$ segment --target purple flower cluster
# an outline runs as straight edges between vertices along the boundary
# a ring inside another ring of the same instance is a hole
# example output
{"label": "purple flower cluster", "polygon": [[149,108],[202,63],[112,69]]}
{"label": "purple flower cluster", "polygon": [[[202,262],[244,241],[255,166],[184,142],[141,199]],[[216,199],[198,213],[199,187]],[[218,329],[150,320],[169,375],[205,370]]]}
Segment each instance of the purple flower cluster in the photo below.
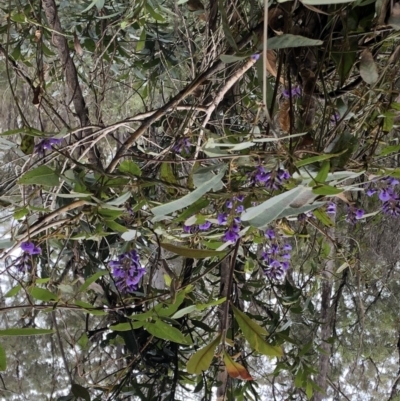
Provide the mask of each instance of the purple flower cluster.
{"label": "purple flower cluster", "polygon": [[396,216],[394,217],[400,216],[400,197],[398,193],[396,193],[395,189],[399,182],[398,180],[392,177],[387,177],[376,182],[374,187],[369,188],[366,193],[368,196],[372,196],[378,192],[378,197],[381,202],[382,211],[387,215]]}
{"label": "purple flower cluster", "polygon": [[205,222],[205,223],[198,225],[189,225],[191,226],[185,225],[183,227],[183,232],[193,234],[199,231],[206,231],[210,228],[212,223],[208,221]]}
{"label": "purple flower cluster", "polygon": [[190,152],[191,142],[190,144],[189,138],[185,137],[178,139],[172,148],[173,151],[177,153],[182,153],[183,151],[187,154],[191,153]]}
{"label": "purple flower cluster", "polygon": [[136,250],[133,250],[119,255],[117,260],[109,262],[109,265],[112,269],[112,274],[114,277],[116,286],[121,293],[129,293],[137,290],[137,286],[140,280],[145,274],[145,269],[141,267],[140,263],[139,256]]}
{"label": "purple flower cluster", "polygon": [[329,214],[333,215],[336,214],[336,204],[332,202],[329,202],[326,207],[326,213]]}
{"label": "purple flower cluster", "polygon": [[17,259],[15,265],[16,268],[19,272],[24,273],[29,270],[31,269],[31,256],[40,254],[41,253],[41,249],[39,246],[35,246],[32,242],[22,242],[20,246],[24,253],[19,257]]}
{"label": "purple flower cluster", "polygon": [[251,181],[254,185],[255,184],[265,185],[267,189],[272,190],[277,190],[281,189],[283,184],[290,179],[290,174],[286,170],[279,168],[275,170],[268,171],[267,172],[263,166],[258,166],[253,174],[252,172]]}
{"label": "purple flower cluster", "polygon": [[225,242],[230,242],[235,243],[240,237],[239,233],[241,226],[241,218],[236,214],[242,213],[245,209],[242,203],[245,197],[242,195],[235,196],[226,202],[226,208],[230,211],[218,214],[217,219],[219,225],[228,226],[228,227],[221,239]]}
{"label": "purple flower cluster", "polygon": [[291,257],[290,253],[292,249],[291,245],[288,243],[282,243],[281,239],[276,235],[274,229],[268,229],[265,233],[265,235],[268,240],[267,249],[261,254],[265,264],[264,271],[265,275],[272,279],[280,279],[284,277],[285,273],[289,268],[290,264],[289,262]]}
{"label": "purple flower cluster", "polygon": [[291,97],[293,98],[302,96],[301,95],[301,90],[300,86],[296,86],[292,88],[290,92],[288,89],[285,89],[282,93],[283,97],[287,99]]}
{"label": "purple flower cluster", "polygon": [[43,138],[35,147],[35,152],[39,154],[44,154],[46,150],[48,150],[52,149],[52,147],[56,145],[60,145],[62,143],[62,139],[52,138]]}

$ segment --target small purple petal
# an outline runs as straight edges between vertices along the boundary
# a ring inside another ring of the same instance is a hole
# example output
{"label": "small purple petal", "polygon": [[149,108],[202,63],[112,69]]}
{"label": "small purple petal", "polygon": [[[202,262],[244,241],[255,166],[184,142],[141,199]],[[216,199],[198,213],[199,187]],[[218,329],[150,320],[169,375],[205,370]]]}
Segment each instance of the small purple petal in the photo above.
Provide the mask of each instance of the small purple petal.
{"label": "small purple petal", "polygon": [[228,217],[226,213],[220,213],[219,215],[218,213],[217,220],[219,225],[223,225],[227,224],[227,217]]}
{"label": "small purple petal", "polygon": [[207,221],[204,223],[199,225],[199,230],[204,231],[208,230],[211,226],[212,223],[208,221]]}

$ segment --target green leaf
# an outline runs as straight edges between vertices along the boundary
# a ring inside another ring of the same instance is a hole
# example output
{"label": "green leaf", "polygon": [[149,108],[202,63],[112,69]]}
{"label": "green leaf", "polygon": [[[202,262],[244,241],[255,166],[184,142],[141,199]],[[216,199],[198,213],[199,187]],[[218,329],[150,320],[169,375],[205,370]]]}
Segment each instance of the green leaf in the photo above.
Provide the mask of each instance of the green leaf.
{"label": "green leaf", "polygon": [[323,224],[328,227],[332,227],[333,226],[333,222],[332,221],[329,217],[325,211],[319,210],[315,210],[313,213],[316,218]]}
{"label": "green leaf", "polygon": [[315,179],[316,182],[320,183],[324,183],[326,180],[328,176],[328,174],[330,170],[330,165],[329,161],[324,161],[322,164],[321,168],[317,175]]}
{"label": "green leaf", "polygon": [[130,331],[133,329],[137,329],[143,326],[146,323],[143,321],[136,321],[138,322],[134,322],[128,323],[130,322],[120,323],[115,325],[111,325],[109,328],[110,330],[115,331]]}
{"label": "green leaf", "polygon": [[13,215],[16,220],[18,220],[27,215],[29,212],[28,208],[27,208],[23,207],[25,208],[20,208],[15,210]]}
{"label": "green leaf", "polygon": [[51,168],[45,165],[42,165],[32,170],[27,172],[18,180],[18,184],[27,185],[31,185],[33,184],[47,186],[57,186],[59,183],[59,178],[58,174],[54,172]]}
{"label": "green leaf", "polygon": [[201,259],[209,257],[224,257],[228,251],[220,251],[201,249],[196,249],[184,247],[179,246],[168,243],[160,243],[161,247],[168,251],[176,254],[182,256],[190,258]]}
{"label": "green leaf", "polygon": [[297,161],[295,164],[296,167],[300,167],[317,162],[322,161],[336,157],[342,155],[345,151],[342,152],[334,154],[324,154],[316,156],[311,157]]}
{"label": "green leaf", "polygon": [[190,313],[197,309],[196,305],[191,305],[177,311],[174,315],[171,316],[172,319],[178,319],[185,315]]}
{"label": "green leaf", "polygon": [[145,322],[144,327],[150,334],[158,338],[174,342],[180,344],[185,344],[185,345],[189,344],[189,340],[176,328],[167,324],[157,318],[154,323]]}
{"label": "green leaf", "polygon": [[135,176],[141,176],[142,172],[140,168],[137,164],[130,160],[124,160],[119,166],[118,168],[121,173],[126,173]]}
{"label": "green leaf", "polygon": [[149,3],[146,3],[145,7],[146,9],[149,13],[156,21],[161,22],[165,22],[165,19],[152,8]]}
{"label": "green leaf", "polygon": [[136,48],[136,52],[140,53],[139,52],[144,49],[146,38],[146,32],[144,28],[143,28],[140,35],[139,41],[137,43]]}
{"label": "green leaf", "polygon": [[15,329],[10,329],[0,330],[0,336],[23,336],[40,335],[53,334],[54,332],[53,330],[47,329],[26,328],[13,328]]}
{"label": "green leaf", "polygon": [[216,347],[220,344],[221,338],[221,334],[219,334],[213,341],[204,347],[199,350],[191,356],[186,366],[188,373],[195,374],[200,374],[208,369],[213,359]]}
{"label": "green leaf", "polygon": [[203,310],[211,306],[215,306],[220,304],[226,301],[226,297],[222,297],[222,298],[215,300],[209,302],[204,304],[197,304],[196,307],[197,309],[202,310]]}
{"label": "green leaf", "polygon": [[267,46],[268,50],[281,49],[287,48],[300,47],[319,46],[323,44],[323,41],[319,40],[312,39],[298,35],[286,34],[278,36],[268,39]]}
{"label": "green leaf", "polygon": [[86,401],[90,401],[90,395],[87,389],[78,384],[74,383],[71,386],[71,391],[74,396],[78,399],[78,398],[82,398]]}
{"label": "green leaf", "polygon": [[[309,187],[299,186],[288,191],[273,197],[259,205],[248,209],[241,216],[242,221],[247,221],[252,226],[259,228],[263,228],[265,227],[285,212],[285,209],[289,208],[291,204],[296,204],[296,199],[300,200],[306,195],[311,192]],[[292,212],[293,208],[289,211]]]}
{"label": "green leaf", "polygon": [[36,287],[31,287],[33,288],[28,289],[28,293],[35,299],[43,301],[51,301],[56,300],[58,299],[57,295],[56,295],[49,291],[45,289]]}
{"label": "green leaf", "polygon": [[262,354],[273,357],[279,357],[283,356],[283,352],[280,346],[277,346],[269,344],[263,339],[268,333],[264,328],[260,326],[246,315],[234,306],[232,305],[232,309],[239,326],[242,331],[244,336],[249,343],[252,349],[261,353]]}
{"label": "green leaf", "polygon": [[7,366],[6,359],[6,354],[4,349],[0,344],[0,371],[6,371]]}
{"label": "green leaf", "polygon": [[327,185],[320,185],[313,187],[312,191],[314,194],[321,195],[335,195],[339,193],[343,192],[343,190]]}
{"label": "green leaf", "polygon": [[179,199],[163,205],[150,209],[155,216],[151,221],[156,221],[165,216],[178,210],[191,205],[194,203],[209,191],[216,185],[221,182],[226,170],[226,166],[224,166],[219,173],[210,180],[206,182],[201,186],[192,192]]}
{"label": "green leaf", "polygon": [[386,156],[393,153],[398,153],[400,150],[400,145],[391,145],[383,148],[379,155],[380,156]]}
{"label": "green leaf", "polygon": [[7,293],[3,296],[7,298],[8,297],[12,297],[16,295],[21,289],[22,288],[21,285],[18,285],[14,287],[7,292]]}
{"label": "green leaf", "polygon": [[313,395],[313,389],[312,384],[308,381],[307,380],[306,389],[306,394],[309,400],[310,399],[311,399]]}
{"label": "green leaf", "polygon": [[110,228],[113,231],[119,233],[124,233],[128,231],[128,229],[120,224],[114,221],[110,220],[105,220],[105,222],[106,226]]}
{"label": "green leaf", "polygon": [[30,135],[25,134],[22,139],[20,147],[21,151],[26,155],[32,154],[34,150],[34,137]]}
{"label": "green leaf", "polygon": [[226,64],[227,64],[235,62],[241,61],[249,57],[250,56],[240,56],[223,54],[223,55],[220,56],[221,61]]}
{"label": "green leaf", "polygon": [[105,271],[99,271],[94,274],[85,281],[79,289],[78,292],[82,292],[86,290],[92,283],[96,281],[101,277],[109,273],[108,272],[108,271],[103,270]]}

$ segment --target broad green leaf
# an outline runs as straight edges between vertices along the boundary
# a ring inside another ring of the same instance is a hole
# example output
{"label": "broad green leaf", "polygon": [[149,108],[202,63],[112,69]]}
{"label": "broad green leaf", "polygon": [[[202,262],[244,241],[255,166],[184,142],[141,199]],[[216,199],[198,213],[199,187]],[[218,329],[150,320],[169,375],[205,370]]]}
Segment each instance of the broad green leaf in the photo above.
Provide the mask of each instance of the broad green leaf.
{"label": "broad green leaf", "polygon": [[43,301],[51,301],[56,300],[58,299],[57,295],[54,294],[46,289],[35,287],[31,287],[33,288],[28,289],[28,293],[35,299]]}
{"label": "broad green leaf", "polygon": [[179,310],[173,315],[170,317],[173,319],[178,319],[185,315],[190,313],[197,309],[196,305],[190,305],[190,306],[183,308]]}
{"label": "broad green leaf", "polygon": [[160,218],[183,208],[191,205],[199,199],[209,191],[216,185],[220,182],[224,175],[226,170],[226,166],[221,169],[221,171],[210,180],[205,183],[192,192],[179,199],[163,205],[156,207],[150,210],[155,216],[152,221],[160,220]]}
{"label": "broad green leaf", "polygon": [[398,153],[400,150],[400,145],[391,145],[383,148],[380,153],[379,156],[386,156],[393,153]]}
{"label": "broad green leaf", "polygon": [[339,193],[343,192],[343,189],[339,189],[328,185],[320,185],[313,187],[312,192],[315,194],[320,195],[324,195],[328,196],[331,195],[335,195]]}
{"label": "broad green leaf", "polygon": [[140,168],[137,164],[130,160],[124,160],[119,166],[118,168],[121,173],[126,173],[135,176],[141,176],[142,172]]}
{"label": "broad green leaf", "polygon": [[171,341],[180,344],[184,344],[186,345],[190,343],[188,338],[183,335],[178,329],[158,319],[156,319],[154,323],[145,322],[144,327],[150,334],[158,338]]}
{"label": "broad green leaf", "polygon": [[18,180],[18,184],[27,185],[31,185],[33,184],[47,186],[57,186],[59,183],[59,178],[58,174],[54,172],[51,168],[45,165],[42,165],[32,170],[27,172]]}
{"label": "broad green leaf", "polygon": [[131,192],[126,192],[115,199],[106,202],[105,205],[119,206],[123,204],[129,200],[132,195]]}
{"label": "broad green leaf", "polygon": [[110,330],[115,331],[130,331],[133,329],[137,329],[143,326],[146,323],[143,321],[136,321],[138,322],[134,322],[128,323],[130,322],[120,323],[115,325],[111,325],[109,328]]}
{"label": "broad green leaf", "polygon": [[201,259],[209,257],[224,257],[227,253],[227,251],[218,251],[202,249],[196,249],[184,247],[179,246],[167,243],[161,243],[160,246],[170,252],[186,257],[190,258]]}
{"label": "broad green leaf", "polygon": [[300,47],[319,46],[323,44],[323,41],[319,40],[312,39],[298,35],[286,34],[281,35],[273,37],[268,39],[267,46],[268,50],[281,49],[287,48]]}
{"label": "broad green leaf", "polygon": [[74,383],[71,386],[71,391],[72,393],[77,399],[82,398],[86,401],[90,401],[90,395],[87,389],[78,384]]}
{"label": "broad green leaf", "polygon": [[239,326],[242,331],[244,336],[249,343],[252,349],[261,353],[262,354],[273,357],[278,357],[283,356],[283,352],[281,347],[279,346],[269,344],[265,341],[264,337],[268,335],[268,332],[251,319],[244,313],[232,305],[232,307],[234,314]]}
{"label": "broad green leaf", "polygon": [[206,199],[199,199],[199,200],[189,207],[179,215],[180,216],[173,221],[175,222],[179,222],[184,221],[188,218],[194,215],[202,209],[208,206],[210,202]]}
{"label": "broad green leaf", "polygon": [[263,228],[282,215],[289,206],[296,203],[296,199],[301,199],[306,192],[310,192],[309,188],[302,186],[298,186],[298,187],[273,197],[260,205],[248,209],[242,214],[241,219],[252,226],[259,228]]}
{"label": "broad green leaf", "polygon": [[0,240],[0,250],[2,251],[6,249],[10,248],[15,245],[15,242],[17,242],[13,239],[8,238]]}
{"label": "broad green leaf", "polygon": [[96,3],[100,0],[93,0],[89,5],[89,6],[82,11],[80,12],[83,13],[84,13],[88,11],[96,5]]}
{"label": "broad green leaf", "polygon": [[14,211],[14,215],[13,213],[15,219],[18,220],[27,215],[29,212],[28,208],[23,207],[25,208],[21,208]]}
{"label": "broad green leaf", "polygon": [[23,336],[40,335],[53,334],[54,332],[53,330],[47,329],[26,328],[12,328],[14,329],[10,329],[0,330],[0,336]]}
{"label": "broad green leaf", "polygon": [[6,371],[7,366],[6,359],[6,354],[4,349],[0,344],[0,371]]}
{"label": "broad green leaf", "polygon": [[226,299],[226,297],[225,297],[215,300],[209,302],[204,304],[197,304],[196,307],[199,310],[203,310],[211,306],[215,306],[224,303]]}
{"label": "broad green leaf", "polygon": [[326,204],[326,202],[316,202],[309,205],[294,208],[292,207],[287,207],[282,213],[278,214],[280,215],[276,218],[279,219],[290,216],[297,216],[300,214],[309,212],[319,208]]}
{"label": "broad green leaf", "polygon": [[219,334],[213,341],[204,347],[199,350],[191,356],[186,366],[188,373],[195,374],[200,374],[208,369],[213,359],[216,347],[220,344],[221,338],[221,334]]}
{"label": "broad green leaf", "polygon": [[86,280],[79,289],[78,292],[82,292],[86,290],[90,285],[91,284],[96,281],[101,277],[109,273],[107,272],[109,271],[98,271]]}
{"label": "broad green leaf", "polygon": [[234,378],[238,378],[244,380],[253,380],[253,379],[247,370],[244,366],[234,361],[230,355],[225,351],[224,350],[224,355],[223,357],[226,368],[229,375],[230,376]]}
{"label": "broad green leaf", "polygon": [[313,395],[313,388],[311,383],[309,382],[311,381],[307,381],[306,388],[306,394],[309,400],[310,399],[311,399]]}
{"label": "broad green leaf", "polygon": [[16,286],[9,290],[9,291],[3,296],[7,298],[8,297],[12,297],[16,295],[21,289],[22,288],[21,285],[16,285]]}
{"label": "broad green leaf", "polygon": [[156,21],[161,22],[165,22],[165,21],[164,17],[163,17],[154,10],[149,3],[146,3],[145,7],[146,9],[149,13]]}
{"label": "broad green leaf", "polygon": [[105,224],[113,231],[119,233],[124,233],[128,231],[128,229],[120,224],[114,221],[110,220],[105,220]]}

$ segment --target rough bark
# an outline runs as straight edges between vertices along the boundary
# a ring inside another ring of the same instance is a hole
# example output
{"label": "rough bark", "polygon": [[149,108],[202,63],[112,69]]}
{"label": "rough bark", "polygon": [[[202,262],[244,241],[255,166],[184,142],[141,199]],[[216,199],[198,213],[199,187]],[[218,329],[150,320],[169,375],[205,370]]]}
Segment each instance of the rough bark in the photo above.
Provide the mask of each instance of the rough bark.
{"label": "rough bark", "polygon": [[[90,125],[89,114],[78,79],[77,71],[74,63],[70,55],[70,52],[67,40],[64,35],[58,15],[57,8],[54,0],[42,0],[43,8],[45,12],[47,20],[53,32],[52,41],[57,50],[64,72],[70,98],[69,100],[74,106],[76,114],[79,119],[81,127],[86,127]],[[99,166],[101,165],[99,157],[97,156],[95,147],[92,147],[88,153],[88,158],[90,163]],[[78,134],[77,139],[81,139],[85,136],[92,134],[92,129],[83,130],[83,133]]]}

